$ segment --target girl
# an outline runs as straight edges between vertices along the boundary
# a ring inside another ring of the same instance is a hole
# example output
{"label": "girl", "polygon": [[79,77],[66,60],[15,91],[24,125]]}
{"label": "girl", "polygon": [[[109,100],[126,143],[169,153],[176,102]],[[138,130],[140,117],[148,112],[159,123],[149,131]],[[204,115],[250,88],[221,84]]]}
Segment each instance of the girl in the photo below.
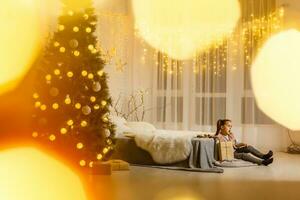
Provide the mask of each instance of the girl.
{"label": "girl", "polygon": [[270,151],[266,154],[264,154],[259,151],[253,147],[249,145],[242,143],[238,143],[233,134],[231,131],[232,126],[231,121],[232,120],[226,119],[219,119],[217,123],[217,130],[215,135],[217,139],[221,142],[230,141],[232,141],[234,150],[234,158],[239,159],[240,159],[261,165],[262,164],[266,166],[272,163],[273,161],[273,153],[274,152]]}

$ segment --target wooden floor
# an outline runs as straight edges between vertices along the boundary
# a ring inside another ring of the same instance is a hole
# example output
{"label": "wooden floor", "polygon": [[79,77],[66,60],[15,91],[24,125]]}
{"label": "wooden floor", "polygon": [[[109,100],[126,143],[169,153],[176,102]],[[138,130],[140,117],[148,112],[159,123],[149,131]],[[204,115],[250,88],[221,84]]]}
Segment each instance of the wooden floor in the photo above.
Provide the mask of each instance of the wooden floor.
{"label": "wooden floor", "polygon": [[131,166],[130,171],[119,171],[115,172],[110,176],[92,176],[90,180],[93,184],[93,189],[98,198],[96,199],[115,200],[202,200],[219,199],[217,200],[236,199],[278,199],[283,200],[296,199],[300,199],[300,155],[295,155],[279,152],[274,155],[275,160],[273,164],[267,167],[263,166],[259,166],[239,168],[226,168],[222,174],[179,171]]}

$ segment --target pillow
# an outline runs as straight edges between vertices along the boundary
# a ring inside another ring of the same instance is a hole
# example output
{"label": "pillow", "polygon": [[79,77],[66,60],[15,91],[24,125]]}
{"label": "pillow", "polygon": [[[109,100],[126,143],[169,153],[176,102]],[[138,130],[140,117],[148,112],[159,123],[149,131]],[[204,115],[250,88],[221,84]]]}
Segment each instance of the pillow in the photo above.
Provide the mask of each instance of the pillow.
{"label": "pillow", "polygon": [[153,125],[147,122],[138,122],[132,121],[130,122],[126,122],[125,125],[130,128],[130,132],[148,131],[155,131],[156,129]]}
{"label": "pillow", "polygon": [[110,118],[113,124],[115,124],[116,128],[115,126],[115,135],[116,137],[120,136],[125,132],[130,130],[130,128],[129,127],[125,125],[126,121],[126,119],[122,117],[118,116],[110,116]]}

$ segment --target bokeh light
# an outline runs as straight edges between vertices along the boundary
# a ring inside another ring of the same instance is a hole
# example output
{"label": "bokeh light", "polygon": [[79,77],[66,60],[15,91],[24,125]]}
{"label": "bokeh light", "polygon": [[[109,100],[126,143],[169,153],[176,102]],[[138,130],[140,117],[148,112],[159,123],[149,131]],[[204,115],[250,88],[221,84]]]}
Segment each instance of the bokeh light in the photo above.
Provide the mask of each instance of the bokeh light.
{"label": "bokeh light", "polygon": [[171,0],[142,0],[133,0],[132,4],[135,20],[135,26],[139,33],[149,44],[174,58],[181,59],[187,59],[192,57],[196,50],[207,47],[210,43],[225,36],[233,30],[240,16],[240,8],[238,0]]}
{"label": "bokeh light", "polygon": [[1,179],[0,188],[0,199],[7,200],[62,200],[87,200],[87,196],[85,193],[83,185],[79,177],[67,167],[61,163],[42,152],[32,147],[20,147],[2,151],[0,154],[0,168],[1,166],[0,175]]}
{"label": "bokeh light", "polygon": [[0,39],[0,94],[10,90],[14,88],[29,69],[37,54],[40,46],[41,38],[41,32],[39,12],[40,12],[41,0],[2,0],[0,8],[0,28],[1,26]]}
{"label": "bokeh light", "polygon": [[300,32],[290,29],[292,30],[285,31],[271,37],[265,44],[261,50],[252,66],[251,72],[251,76],[253,91],[259,108],[271,118],[286,127],[293,130],[300,130],[300,121],[299,117],[300,111],[300,80],[299,76],[300,72]]}

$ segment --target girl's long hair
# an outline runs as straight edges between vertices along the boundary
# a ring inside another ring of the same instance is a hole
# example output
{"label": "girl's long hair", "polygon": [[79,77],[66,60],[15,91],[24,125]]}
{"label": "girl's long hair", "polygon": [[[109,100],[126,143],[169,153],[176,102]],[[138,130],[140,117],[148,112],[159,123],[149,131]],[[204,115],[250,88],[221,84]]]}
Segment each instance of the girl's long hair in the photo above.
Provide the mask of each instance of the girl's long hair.
{"label": "girl's long hair", "polygon": [[232,121],[229,119],[219,119],[217,122],[217,129],[215,135],[216,136],[220,133],[221,129],[221,126],[225,125],[227,121]]}

